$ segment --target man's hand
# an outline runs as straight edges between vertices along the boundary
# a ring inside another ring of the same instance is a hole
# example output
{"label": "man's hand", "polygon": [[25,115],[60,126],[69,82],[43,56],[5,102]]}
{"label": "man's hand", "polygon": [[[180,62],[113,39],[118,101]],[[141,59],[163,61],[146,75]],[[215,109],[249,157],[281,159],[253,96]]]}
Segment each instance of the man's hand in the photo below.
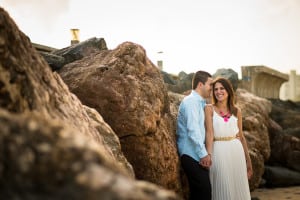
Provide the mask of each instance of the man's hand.
{"label": "man's hand", "polygon": [[210,168],[208,167],[210,167],[212,163],[211,156],[209,153],[208,155],[200,159],[200,165],[205,168],[208,169]]}

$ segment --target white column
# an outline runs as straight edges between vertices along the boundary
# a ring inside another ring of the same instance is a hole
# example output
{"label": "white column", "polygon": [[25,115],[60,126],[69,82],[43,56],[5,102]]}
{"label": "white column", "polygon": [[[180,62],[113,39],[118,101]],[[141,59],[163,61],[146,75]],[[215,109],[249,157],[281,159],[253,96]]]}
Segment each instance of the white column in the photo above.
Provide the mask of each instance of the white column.
{"label": "white column", "polygon": [[158,53],[157,51],[158,56],[157,61],[157,67],[161,70],[163,70],[163,61],[162,57],[163,51],[159,51]]}
{"label": "white column", "polygon": [[289,99],[293,101],[294,100],[296,99],[296,70],[292,70],[290,71],[289,82],[290,83],[289,86],[290,87],[289,90],[290,90]]}

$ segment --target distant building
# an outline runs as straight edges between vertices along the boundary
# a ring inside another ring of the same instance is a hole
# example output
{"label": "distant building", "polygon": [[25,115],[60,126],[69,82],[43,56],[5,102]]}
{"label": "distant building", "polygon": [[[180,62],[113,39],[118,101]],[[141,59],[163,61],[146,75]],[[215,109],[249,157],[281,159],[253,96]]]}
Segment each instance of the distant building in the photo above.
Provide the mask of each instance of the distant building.
{"label": "distant building", "polygon": [[260,97],[267,98],[279,99],[280,97],[280,88],[283,83],[288,81],[289,79],[288,75],[280,72],[271,68],[262,65],[258,65],[256,66],[243,66],[241,67],[242,71],[242,79],[240,85],[240,87],[245,89],[254,94]]}
{"label": "distant building", "polygon": [[281,88],[280,89],[280,99],[284,100],[299,101],[300,101],[300,75],[298,75],[296,74],[296,70],[291,70],[289,76],[289,81],[282,84]]}

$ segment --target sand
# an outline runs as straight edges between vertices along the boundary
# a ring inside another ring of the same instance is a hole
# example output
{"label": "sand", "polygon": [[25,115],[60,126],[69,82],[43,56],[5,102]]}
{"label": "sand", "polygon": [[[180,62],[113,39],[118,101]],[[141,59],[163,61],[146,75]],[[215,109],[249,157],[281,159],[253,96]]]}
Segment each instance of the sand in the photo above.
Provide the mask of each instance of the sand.
{"label": "sand", "polygon": [[300,186],[293,186],[295,187],[277,188],[273,188],[275,189],[269,188],[259,188],[251,192],[251,196],[254,200],[256,196],[259,200],[300,200]]}

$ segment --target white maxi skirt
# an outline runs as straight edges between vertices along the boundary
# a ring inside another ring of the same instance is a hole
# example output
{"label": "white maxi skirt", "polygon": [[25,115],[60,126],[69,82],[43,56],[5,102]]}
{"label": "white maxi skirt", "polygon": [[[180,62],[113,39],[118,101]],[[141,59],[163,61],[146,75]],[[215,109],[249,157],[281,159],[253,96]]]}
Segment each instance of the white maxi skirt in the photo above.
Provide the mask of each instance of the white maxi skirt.
{"label": "white maxi skirt", "polygon": [[248,180],[247,176],[247,172],[246,161],[243,148],[240,139],[234,139],[227,141],[214,141],[213,147],[212,158],[212,165],[210,169],[210,177],[212,188],[212,200],[251,200]]}

